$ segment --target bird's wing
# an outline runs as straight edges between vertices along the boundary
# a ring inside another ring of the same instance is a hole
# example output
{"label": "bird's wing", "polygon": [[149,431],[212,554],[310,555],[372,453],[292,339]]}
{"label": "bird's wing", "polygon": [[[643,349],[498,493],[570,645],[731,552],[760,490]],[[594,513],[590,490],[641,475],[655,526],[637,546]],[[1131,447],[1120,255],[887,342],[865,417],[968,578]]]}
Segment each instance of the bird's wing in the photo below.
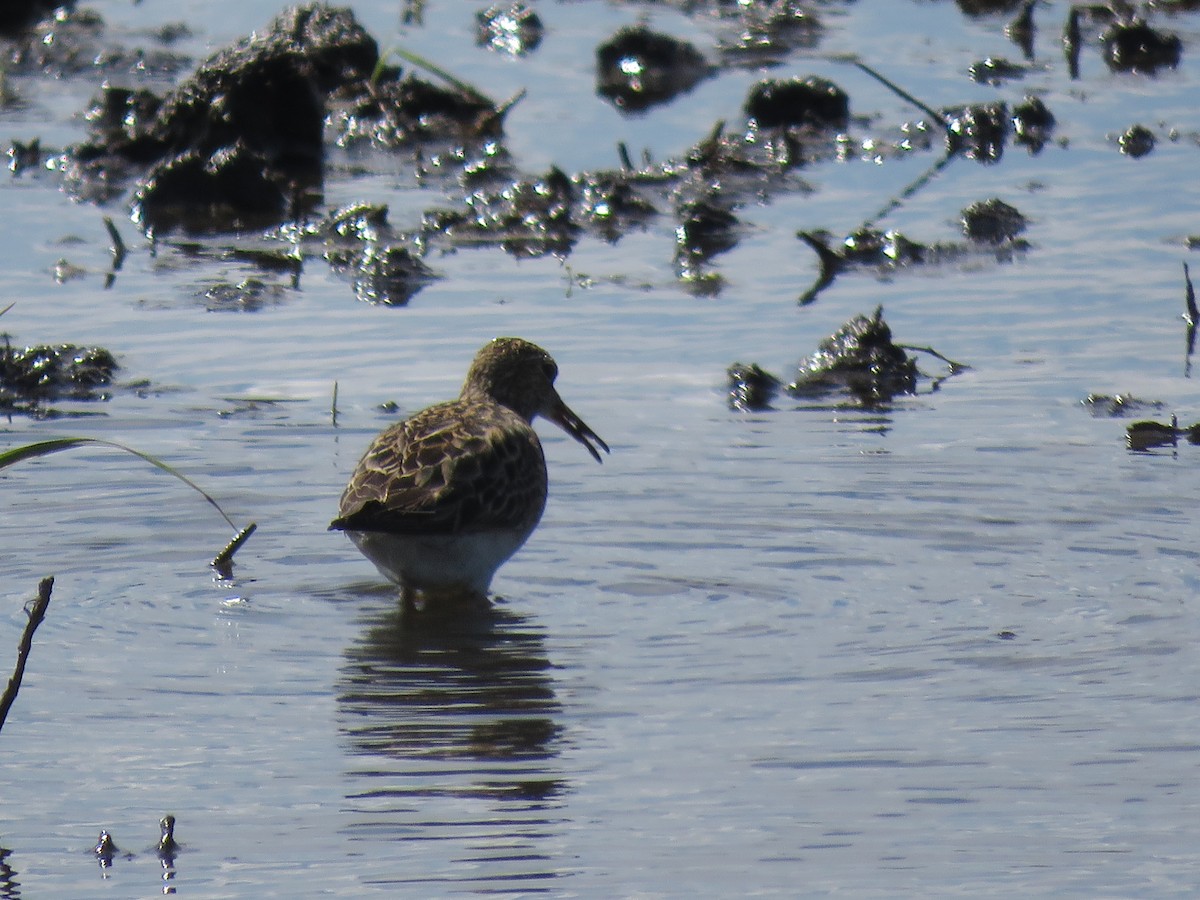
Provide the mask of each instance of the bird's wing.
{"label": "bird's wing", "polygon": [[444,533],[520,526],[540,517],[546,495],[545,464],[540,444],[529,423],[502,407],[476,408],[455,401],[430,408],[382,432],[362,458],[341,499],[338,516],[330,529],[400,533]]}

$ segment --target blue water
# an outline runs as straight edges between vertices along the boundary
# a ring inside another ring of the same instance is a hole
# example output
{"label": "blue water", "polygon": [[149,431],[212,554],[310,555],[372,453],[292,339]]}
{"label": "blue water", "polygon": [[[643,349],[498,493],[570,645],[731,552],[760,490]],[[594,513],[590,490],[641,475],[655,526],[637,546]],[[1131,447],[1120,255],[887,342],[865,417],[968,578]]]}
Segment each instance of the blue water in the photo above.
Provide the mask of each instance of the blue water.
{"label": "blue water", "polygon": [[[1058,119],[1057,141],[1035,156],[1011,145],[997,166],[957,160],[883,222],[925,243],[958,241],[958,210],[997,195],[1029,217],[1029,252],[1008,264],[983,254],[923,270],[845,273],[810,307],[794,306],[818,270],[796,230],[851,231],[926,170],[936,154],[826,163],[799,173],[813,190],[742,207],[743,240],[714,262],[726,285],[717,298],[697,298],[675,279],[670,217],[610,245],[585,237],[568,259],[514,260],[498,249],[463,248],[425,260],[442,276],[401,310],[366,305],[315,256],[297,286],[233,259],[143,243],[119,203],[103,210],[68,200],[48,173],[1,182],[0,262],[13,341],[103,344],[119,356],[125,384],[92,418],[3,422],[2,447],[69,433],[122,441],[168,460],[259,530],[238,554],[234,581],[216,581],[206,563],[230,536],[212,507],[163,473],[108,448],[79,449],[0,472],[0,673],[8,670],[39,577],[58,578],[19,697],[1,733],[0,887],[38,897],[186,895],[208,897],[527,895],[574,896],[1192,896],[1200,884],[1197,704],[1196,447],[1131,454],[1121,419],[1093,418],[1080,402],[1091,392],[1132,392],[1190,424],[1200,418],[1193,381],[1185,376],[1182,265],[1194,224],[1196,13],[1151,18],[1184,39],[1181,68],[1152,77],[1108,74],[1090,46],[1079,83],[1068,80],[1058,40],[1067,4],[1039,5],[1036,65],[1023,81],[992,89],[969,82],[966,67],[987,54],[1020,55],[1002,35],[1005,16],[967,19],[949,2],[821,3],[824,39],[770,74],[830,76],[852,95],[854,140],[890,140],[919,113],[835,55],[852,51],[934,105],[1041,94]],[[497,333],[528,336],[556,355],[563,397],[613,448],[601,467],[552,426],[543,426],[552,497],[540,530],[495,580],[496,614],[485,621],[401,623],[394,594],[342,536],[324,531],[343,483],[371,436],[398,415],[455,394],[474,349]],[[734,122],[757,70],[725,73],[654,114],[628,121],[594,94],[592,47],[639,17],[710,52],[725,26],[654,5],[539,4],[548,37],[533,56],[514,61],[473,45],[471,4],[427,4],[425,26],[403,28],[395,3],[354,6],[381,42],[411,45],[499,97],[530,89],[506,122],[509,148],[527,172],[615,166],[617,141],[661,158],[683,153],[723,117]],[[781,375],[845,320],[882,304],[897,340],[934,347],[972,368],[881,413],[782,400],[766,413],[731,413],[722,397],[725,366],[753,360]],[[178,48],[197,56],[267,22],[277,7],[257,2],[97,6],[120,35],[186,19],[194,32]],[[76,141],[94,82],[13,79],[28,105],[0,112],[0,140]],[[327,199],[387,201],[400,228],[439,195],[392,158],[368,156],[361,178],[337,155]],[[261,309],[210,311],[206,289],[253,276],[279,288]],[[1115,135],[1139,120],[1159,133],[1159,148],[1140,161],[1119,154]],[[167,879],[151,848],[169,811],[184,847]],[[112,286],[104,215],[113,216],[131,250]],[[89,853],[102,827],[129,853],[104,872]],[[60,285],[51,274],[60,257],[86,271]]]}

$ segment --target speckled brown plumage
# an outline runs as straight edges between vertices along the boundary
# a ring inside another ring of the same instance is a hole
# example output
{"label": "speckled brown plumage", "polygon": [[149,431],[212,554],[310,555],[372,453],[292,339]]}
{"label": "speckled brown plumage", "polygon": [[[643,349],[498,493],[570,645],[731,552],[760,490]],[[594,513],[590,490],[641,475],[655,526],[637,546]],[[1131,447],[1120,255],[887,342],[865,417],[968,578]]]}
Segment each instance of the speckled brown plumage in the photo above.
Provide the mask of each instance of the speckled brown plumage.
{"label": "speckled brown plumage", "polygon": [[417,592],[424,595],[459,594],[484,597],[494,571],[524,543],[542,516],[547,494],[547,477],[542,447],[530,421],[539,414],[549,418],[586,446],[598,462],[601,458],[589,438],[608,452],[608,446],[562,402],[553,386],[558,369],[550,356],[538,346],[518,338],[499,338],[482,348],[476,356],[459,399],[432,406],[384,430],[369,447],[347,485],[331,529],[344,530],[382,573],[402,586],[406,603],[412,603]]}

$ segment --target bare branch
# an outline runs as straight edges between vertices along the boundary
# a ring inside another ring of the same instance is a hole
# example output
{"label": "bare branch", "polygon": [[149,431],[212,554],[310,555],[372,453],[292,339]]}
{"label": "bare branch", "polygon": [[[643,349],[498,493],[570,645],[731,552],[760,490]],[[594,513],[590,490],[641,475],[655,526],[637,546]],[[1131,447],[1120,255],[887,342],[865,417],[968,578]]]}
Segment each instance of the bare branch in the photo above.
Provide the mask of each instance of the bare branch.
{"label": "bare branch", "polygon": [[7,715],[18,693],[22,680],[34,633],[43,620],[50,601],[54,578],[49,576],[40,582],[37,597],[27,603],[25,608],[28,618],[19,646],[17,660],[14,671],[0,700],[0,728],[2,728]]}

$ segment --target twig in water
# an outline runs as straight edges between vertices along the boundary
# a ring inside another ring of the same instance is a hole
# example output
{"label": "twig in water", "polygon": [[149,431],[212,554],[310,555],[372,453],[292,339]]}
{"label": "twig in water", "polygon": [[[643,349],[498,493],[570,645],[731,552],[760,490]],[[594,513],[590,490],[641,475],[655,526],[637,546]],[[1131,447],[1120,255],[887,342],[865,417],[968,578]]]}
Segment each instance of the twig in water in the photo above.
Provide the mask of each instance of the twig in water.
{"label": "twig in water", "polygon": [[798,304],[802,306],[808,305],[815,301],[818,295],[831,284],[845,265],[844,259],[827,245],[820,237],[808,232],[797,232],[797,237],[806,243],[817,253],[820,264],[820,270],[816,282],[798,299]]}
{"label": "twig in water", "polygon": [[1186,289],[1186,311],[1183,318],[1187,326],[1186,336],[1187,342],[1185,361],[1185,377],[1190,377],[1191,365],[1191,358],[1194,351],[1197,325],[1200,324],[1200,312],[1197,308],[1195,292],[1188,268],[1188,264],[1184,261],[1183,265]]}
{"label": "twig in water", "polygon": [[1197,308],[1195,291],[1191,280],[1187,262],[1183,262],[1183,266],[1185,278],[1186,290],[1186,312],[1185,319],[1191,326],[1200,323],[1200,312]]}
{"label": "twig in water", "polygon": [[866,229],[875,227],[878,222],[900,207],[904,202],[914,196],[934,179],[954,158],[954,154],[948,152],[895,196],[873,216],[861,224],[861,228]]}
{"label": "twig in water", "polygon": [[18,693],[22,680],[34,633],[43,620],[50,601],[54,580],[53,576],[42,579],[39,585],[37,597],[26,604],[25,609],[28,618],[19,645],[16,665],[3,694],[0,698],[0,728],[2,728],[8,713]]}
{"label": "twig in water", "polygon": [[1067,21],[1065,24],[1062,38],[1064,53],[1067,62],[1071,80],[1077,80],[1080,75],[1079,59],[1081,46],[1080,10],[1074,3],[1070,9]]}
{"label": "twig in water", "polygon": [[626,143],[622,141],[617,144],[618,155],[623,171],[634,171],[635,169]]}
{"label": "twig in water", "polygon": [[233,538],[212,561],[211,565],[222,579],[228,579],[232,577],[232,556],[257,529],[256,523],[250,523]]}
{"label": "twig in water", "polygon": [[851,60],[855,66],[887,87],[899,96],[930,116],[945,128],[949,125],[944,115],[926,104],[869,66],[858,60]]}
{"label": "twig in water", "polygon": [[337,420],[338,408],[337,404],[338,398],[338,382],[335,380],[333,387],[331,410],[331,422],[333,427],[337,428]]}
{"label": "twig in water", "polygon": [[114,272],[120,269],[127,255],[127,249],[125,244],[111,217],[106,216],[102,219],[112,242],[111,251],[113,258],[113,270]]}
{"label": "twig in water", "polygon": [[951,374],[957,374],[964,371],[969,371],[971,367],[965,364],[959,363],[943,355],[930,347],[926,347],[903,344],[897,344],[896,346],[904,350],[927,353],[946,363],[950,368]]}
{"label": "twig in water", "polygon": [[494,115],[496,119],[501,119],[519,102],[526,97],[528,93],[527,89],[522,88],[508,100],[496,107]]}

